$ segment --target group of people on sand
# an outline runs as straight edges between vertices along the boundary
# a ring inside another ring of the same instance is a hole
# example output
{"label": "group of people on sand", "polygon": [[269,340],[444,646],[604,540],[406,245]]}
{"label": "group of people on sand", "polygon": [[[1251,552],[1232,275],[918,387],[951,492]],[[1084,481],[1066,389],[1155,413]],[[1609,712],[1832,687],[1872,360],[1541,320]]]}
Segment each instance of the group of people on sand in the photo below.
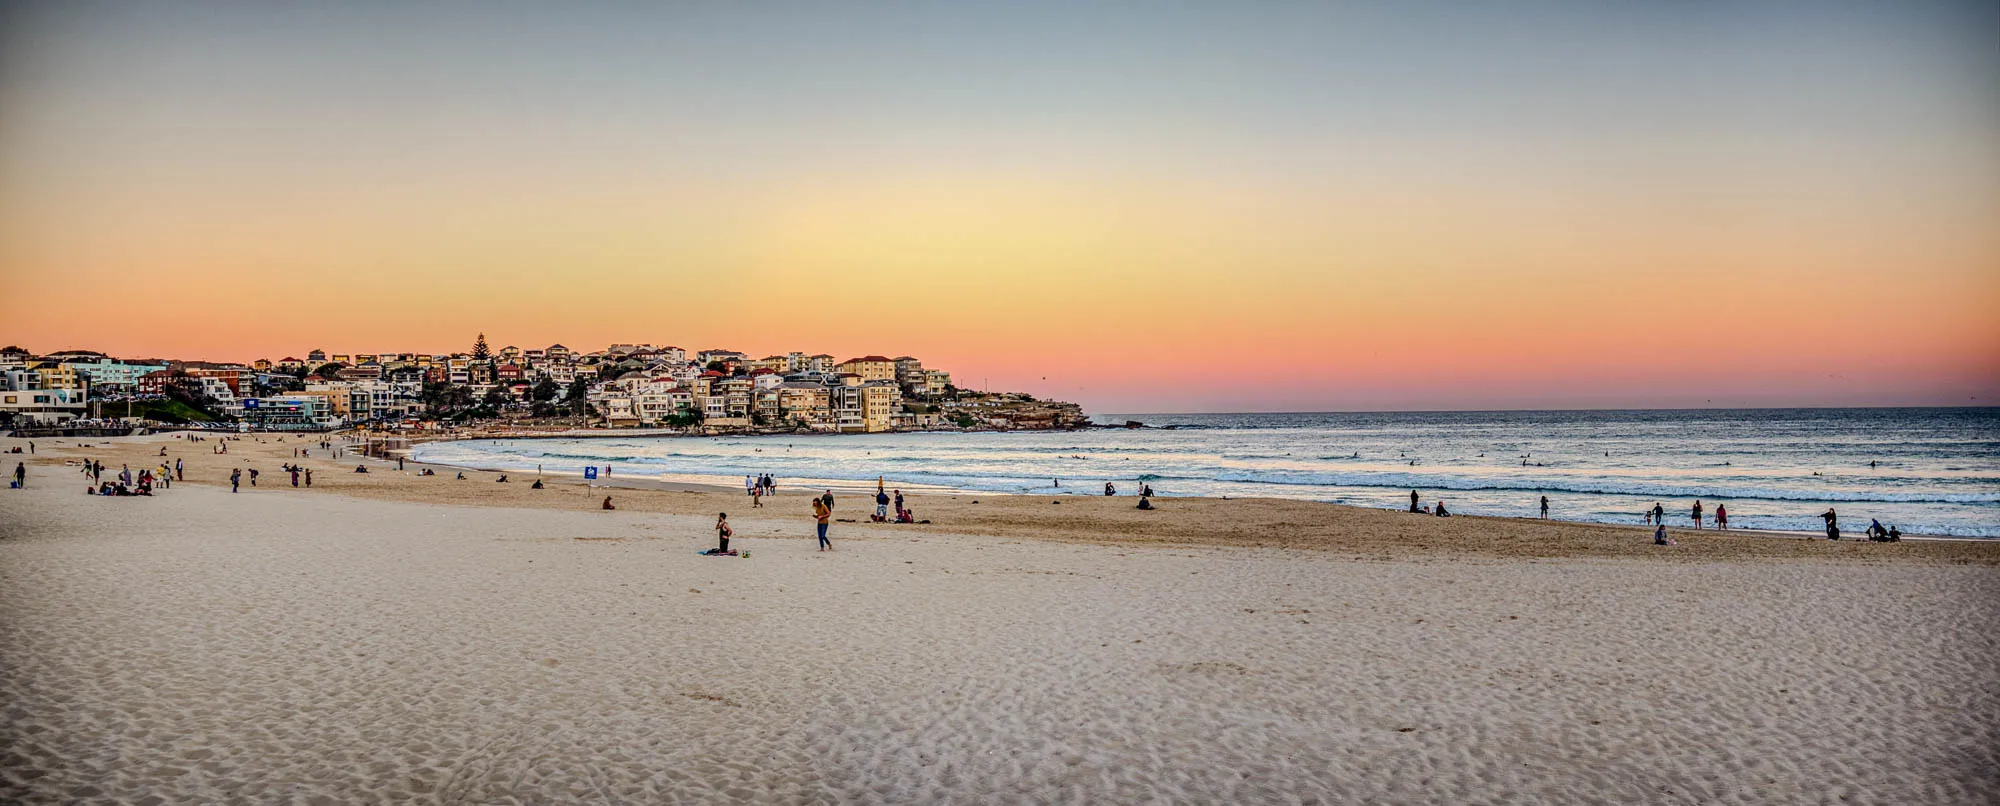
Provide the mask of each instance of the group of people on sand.
{"label": "group of people on sand", "polygon": [[[1666,515],[1664,508],[1657,501],[1652,508],[1642,513],[1643,522],[1648,525],[1663,526]],[[1713,513],[1714,529],[1725,530],[1729,528],[1728,512],[1725,504],[1717,504]],[[1694,528],[1699,530],[1704,528],[1704,506],[1701,500],[1696,500],[1689,511]],[[1544,511],[1546,512],[1546,497],[1544,497]]]}
{"label": "group of people on sand", "polygon": [[1437,517],[1452,517],[1442,499],[1438,500],[1434,506],[1429,504],[1422,504],[1420,493],[1413,489],[1410,493],[1410,505],[1409,512],[1415,514],[1433,515]]}
{"label": "group of people on sand", "polygon": [[[105,465],[101,462],[87,458],[80,467],[81,473],[90,481],[86,486],[86,494],[106,496],[151,496],[154,489],[167,489],[182,472],[182,462],[177,459],[171,464],[163,461],[155,467],[141,469],[135,474],[129,465],[121,465],[121,470],[109,481],[104,480]],[[26,472],[24,465],[18,464],[14,471],[14,487],[25,487]]]}
{"label": "group of people on sand", "polygon": [[[1709,528],[1707,524],[1712,522],[1715,530],[1726,530],[1730,528],[1729,514],[1726,504],[1716,504],[1711,514],[1701,500],[1696,500],[1689,509],[1689,516],[1694,528],[1698,530]],[[1666,511],[1663,505],[1656,502],[1652,507],[1641,512],[1644,524],[1654,527],[1654,543],[1661,545],[1673,545],[1666,532]],[[1439,500],[1435,505],[1423,504],[1420,493],[1413,489],[1410,493],[1409,513],[1447,517],[1451,515],[1443,501]],[[1895,526],[1885,526],[1878,520],[1872,520],[1866,533],[1870,540],[1878,542],[1899,542],[1902,534]],[[1836,511],[1830,508],[1818,517],[1824,519],[1826,536],[1833,541],[1841,538]],[[1539,498],[1538,518],[1543,520],[1550,517],[1550,499],[1544,495]]]}

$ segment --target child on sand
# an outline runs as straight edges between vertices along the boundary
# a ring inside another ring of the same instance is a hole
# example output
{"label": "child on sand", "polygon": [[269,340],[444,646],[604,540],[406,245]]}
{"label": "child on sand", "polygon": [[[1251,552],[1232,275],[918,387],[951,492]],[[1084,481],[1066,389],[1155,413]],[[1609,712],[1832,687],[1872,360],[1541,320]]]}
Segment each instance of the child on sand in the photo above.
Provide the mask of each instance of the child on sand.
{"label": "child on sand", "polygon": [[1672,541],[1668,538],[1665,526],[1662,522],[1661,524],[1657,525],[1654,535],[1654,545],[1673,545]]}
{"label": "child on sand", "polygon": [[610,496],[606,496],[603,500],[601,507],[604,510],[615,510],[616,508],[613,504]]}

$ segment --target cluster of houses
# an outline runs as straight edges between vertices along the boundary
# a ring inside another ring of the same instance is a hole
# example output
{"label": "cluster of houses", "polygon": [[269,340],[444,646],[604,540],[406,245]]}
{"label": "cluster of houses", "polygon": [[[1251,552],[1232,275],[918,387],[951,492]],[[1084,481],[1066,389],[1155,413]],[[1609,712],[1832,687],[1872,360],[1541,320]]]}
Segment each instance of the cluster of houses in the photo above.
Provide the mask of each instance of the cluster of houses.
{"label": "cluster of houses", "polygon": [[946,428],[1056,428],[1080,426],[1086,418],[1074,404],[1039,401],[1025,395],[970,392],[956,389],[948,372],[925,368],[917,358],[871,355],[839,360],[832,355],[795,352],[758,358],[730,350],[689,351],[643,344],[620,344],[583,354],[560,345],[524,350],[511,346],[488,352],[482,339],[472,352],[452,354],[333,354],[314,349],[304,358],[260,359],[247,365],[193,361],[125,361],[85,350],[37,357],[13,346],[0,353],[2,415],[15,422],[55,423],[105,412],[89,410],[91,401],[130,396],[153,397],[177,388],[249,427],[274,430],[327,428],[364,423],[410,423],[438,415],[436,389],[463,390],[460,399],[495,403],[496,417],[570,417],[574,422],[613,427],[701,426],[713,430],[800,430],[856,432]]}

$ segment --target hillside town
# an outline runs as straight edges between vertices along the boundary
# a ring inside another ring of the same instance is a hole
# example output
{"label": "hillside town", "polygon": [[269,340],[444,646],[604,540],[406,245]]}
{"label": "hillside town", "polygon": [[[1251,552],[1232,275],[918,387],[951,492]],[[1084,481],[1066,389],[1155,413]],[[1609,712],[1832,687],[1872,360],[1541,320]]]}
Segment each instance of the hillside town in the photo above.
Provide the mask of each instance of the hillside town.
{"label": "hillside town", "polygon": [[1027,394],[965,390],[953,384],[950,372],[925,367],[917,357],[870,355],[846,358],[797,351],[760,357],[722,348],[691,352],[675,346],[617,344],[583,353],[560,344],[525,349],[510,345],[492,350],[481,333],[469,351],[454,353],[330,353],[323,349],[245,364],[194,360],[125,359],[83,349],[38,355],[14,345],[0,350],[0,422],[17,429],[109,425],[191,425],[262,431],[301,431],[359,427],[433,429],[469,426],[518,429],[649,428],[712,434],[801,432],[866,433],[908,430],[1036,430],[1081,427],[1087,418],[1076,404],[1039,400]]}

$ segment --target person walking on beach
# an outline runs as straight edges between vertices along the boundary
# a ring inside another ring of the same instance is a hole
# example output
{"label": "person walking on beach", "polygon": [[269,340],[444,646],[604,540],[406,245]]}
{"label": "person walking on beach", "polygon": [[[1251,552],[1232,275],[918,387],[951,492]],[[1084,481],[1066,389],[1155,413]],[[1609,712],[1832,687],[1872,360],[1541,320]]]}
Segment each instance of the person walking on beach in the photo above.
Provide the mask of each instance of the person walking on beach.
{"label": "person walking on beach", "polygon": [[232,469],[230,477],[230,481],[232,488],[232,493],[238,493],[242,473],[240,468]]}
{"label": "person walking on beach", "polygon": [[761,500],[763,496],[763,488],[760,486],[755,486],[751,493],[753,509],[762,507]]}
{"label": "person walking on beach", "polygon": [[295,465],[290,468],[290,476],[291,486],[298,488],[300,483],[300,469]]}
{"label": "person walking on beach", "polygon": [[256,487],[260,471],[254,467],[249,470],[249,479],[251,486]]}
{"label": "person walking on beach", "polygon": [[835,498],[830,489],[825,491],[823,495],[818,499],[826,508],[830,513],[834,507]]}
{"label": "person walking on beach", "polygon": [[1549,500],[1546,495],[1540,496],[1540,519],[1549,519]]}
{"label": "person walking on beach", "polygon": [[729,539],[733,535],[733,531],[726,520],[727,516],[726,512],[719,513],[716,527],[718,534],[718,547],[714,553],[723,554],[729,552]]}
{"label": "person walking on beach", "polygon": [[746,495],[750,496],[754,496],[756,487],[754,477],[746,474],[744,481]]}
{"label": "person walking on beach", "polygon": [[26,474],[24,462],[18,462],[13,474],[14,478],[14,486],[19,489],[25,489],[25,478]]}
{"label": "person walking on beach", "polygon": [[1694,503],[1691,514],[1694,526],[1697,530],[1702,529],[1703,505],[1699,499]]}
{"label": "person walking on beach", "polygon": [[1657,501],[1650,513],[1651,517],[1651,522],[1657,524],[1664,524],[1664,509]]}
{"label": "person walking on beach", "polygon": [[1726,506],[1719,503],[1715,510],[1714,516],[1717,530],[1725,530],[1728,528],[1728,519]]}
{"label": "person walking on beach", "polygon": [[816,528],[819,552],[830,550],[830,542],[828,538],[828,529],[831,512],[831,508],[827,501],[830,496],[830,492],[827,497],[813,500],[812,510],[816,523]]}
{"label": "person walking on beach", "polygon": [[304,478],[305,486],[309,489],[312,485],[312,470],[309,468],[304,468]]}
{"label": "person walking on beach", "polygon": [[177,480],[184,481],[184,470],[182,461],[180,458],[176,458],[174,464],[174,474]]}

